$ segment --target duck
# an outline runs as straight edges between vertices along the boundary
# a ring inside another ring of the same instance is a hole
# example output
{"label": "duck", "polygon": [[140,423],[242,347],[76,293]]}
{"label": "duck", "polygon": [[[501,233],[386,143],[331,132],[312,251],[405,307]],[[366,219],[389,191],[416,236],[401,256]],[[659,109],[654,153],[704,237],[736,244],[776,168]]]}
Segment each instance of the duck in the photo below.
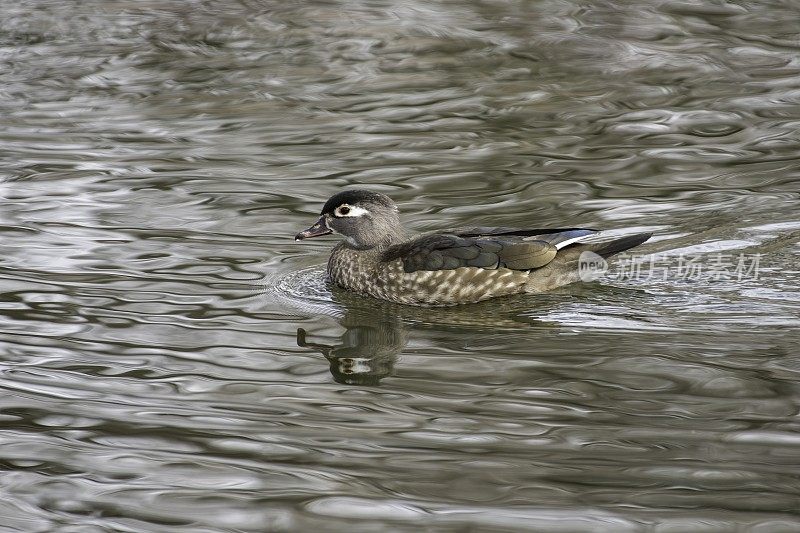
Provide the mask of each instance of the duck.
{"label": "duck", "polygon": [[586,279],[584,266],[603,264],[609,257],[644,243],[653,234],[641,233],[595,242],[599,230],[586,228],[533,229],[509,227],[467,227],[450,229],[409,237],[401,222],[397,205],[386,195],[366,189],[349,189],[332,195],[323,206],[318,220],[309,228],[296,234],[295,241],[335,234],[343,238],[332,250],[327,265],[327,276],[334,285],[358,294],[402,304],[420,306],[447,306],[476,303],[487,299],[520,294],[536,294]]}

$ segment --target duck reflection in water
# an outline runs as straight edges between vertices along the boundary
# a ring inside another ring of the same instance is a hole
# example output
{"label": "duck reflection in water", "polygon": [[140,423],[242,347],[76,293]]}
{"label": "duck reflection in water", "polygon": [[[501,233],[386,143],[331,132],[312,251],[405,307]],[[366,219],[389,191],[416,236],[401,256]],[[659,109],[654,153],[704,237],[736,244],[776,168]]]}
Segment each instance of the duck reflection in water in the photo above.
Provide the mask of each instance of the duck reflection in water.
{"label": "duck reflection in water", "polygon": [[341,325],[346,328],[339,344],[327,344],[307,341],[307,332],[299,327],[297,331],[297,346],[309,348],[319,351],[330,362],[330,372],[337,383],[352,385],[373,386],[378,385],[381,379],[392,373],[397,356],[405,345],[407,340],[401,319],[385,320],[380,317],[367,317],[360,313],[349,311],[341,321]]}
{"label": "duck reflection in water", "polygon": [[[398,357],[408,341],[408,333],[411,328],[415,330],[472,332],[489,330],[493,333],[503,330],[518,331],[520,327],[535,325],[548,327],[550,324],[524,314],[529,308],[529,301],[522,297],[508,297],[457,308],[421,308],[386,302],[352,294],[331,286],[335,303],[341,305],[346,311],[338,323],[346,329],[337,345],[309,341],[310,334],[303,328],[297,328],[297,346],[318,351],[328,360],[332,376],[337,383],[352,385],[371,386],[379,385],[382,379],[393,374]],[[544,296],[539,309],[545,306],[549,296]]]}

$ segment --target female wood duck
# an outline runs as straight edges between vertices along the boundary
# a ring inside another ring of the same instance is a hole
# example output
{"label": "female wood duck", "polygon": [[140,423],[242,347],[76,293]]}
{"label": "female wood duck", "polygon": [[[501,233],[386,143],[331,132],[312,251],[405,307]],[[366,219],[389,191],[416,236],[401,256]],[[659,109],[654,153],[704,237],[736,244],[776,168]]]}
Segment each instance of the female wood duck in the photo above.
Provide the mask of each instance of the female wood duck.
{"label": "female wood duck", "polygon": [[503,227],[480,227],[451,229],[406,240],[399,218],[398,208],[390,198],[382,194],[359,189],[343,191],[333,196],[325,203],[318,221],[310,228],[297,234],[295,241],[335,233],[343,236],[344,240],[334,247],[328,262],[328,275],[335,284],[353,292],[399,303],[426,306],[442,306],[470,303],[511,294],[543,292],[581,279],[580,269],[587,256],[602,262],[608,257],[641,244],[651,237],[651,233],[642,233],[600,243],[581,243],[599,231],[590,229],[523,229]]}

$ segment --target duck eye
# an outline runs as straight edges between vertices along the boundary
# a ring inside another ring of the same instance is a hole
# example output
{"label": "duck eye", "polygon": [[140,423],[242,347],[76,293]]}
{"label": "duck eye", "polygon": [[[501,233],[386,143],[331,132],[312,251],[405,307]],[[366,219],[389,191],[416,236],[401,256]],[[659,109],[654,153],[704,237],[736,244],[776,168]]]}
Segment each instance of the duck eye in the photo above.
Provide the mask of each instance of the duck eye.
{"label": "duck eye", "polygon": [[350,212],[350,208],[347,206],[343,206],[338,209],[338,214],[341,216],[345,216],[349,214]]}

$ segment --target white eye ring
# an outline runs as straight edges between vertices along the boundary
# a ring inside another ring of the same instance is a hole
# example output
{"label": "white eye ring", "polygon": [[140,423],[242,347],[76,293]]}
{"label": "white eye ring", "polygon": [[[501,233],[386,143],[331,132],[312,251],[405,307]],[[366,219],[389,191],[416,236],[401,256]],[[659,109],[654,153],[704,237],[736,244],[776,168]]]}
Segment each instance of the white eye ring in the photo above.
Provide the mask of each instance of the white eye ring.
{"label": "white eye ring", "polygon": [[368,210],[361,207],[355,206],[351,206],[347,204],[343,204],[335,209],[334,214],[337,217],[359,217],[369,213]]}

